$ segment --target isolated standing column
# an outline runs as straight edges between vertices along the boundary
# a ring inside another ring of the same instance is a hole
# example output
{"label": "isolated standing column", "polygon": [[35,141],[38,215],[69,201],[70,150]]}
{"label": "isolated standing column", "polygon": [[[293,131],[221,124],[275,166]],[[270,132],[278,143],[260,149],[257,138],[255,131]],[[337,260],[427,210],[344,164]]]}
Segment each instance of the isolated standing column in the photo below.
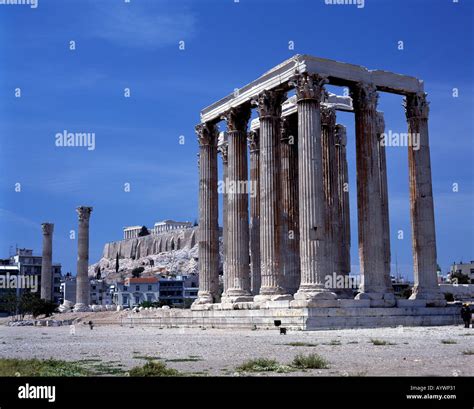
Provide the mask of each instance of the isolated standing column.
{"label": "isolated standing column", "polygon": [[77,208],[79,226],[78,229],[78,248],[77,271],[76,284],[77,282],[76,293],[76,303],[74,309],[76,311],[84,311],[88,310],[90,302],[90,287],[88,275],[89,255],[89,223],[92,207],[81,206]]}
{"label": "isolated standing column", "polygon": [[42,223],[43,240],[42,255],[41,278],[41,298],[48,301],[52,300],[53,272],[52,267],[52,241],[54,228],[54,224],[50,223]]}

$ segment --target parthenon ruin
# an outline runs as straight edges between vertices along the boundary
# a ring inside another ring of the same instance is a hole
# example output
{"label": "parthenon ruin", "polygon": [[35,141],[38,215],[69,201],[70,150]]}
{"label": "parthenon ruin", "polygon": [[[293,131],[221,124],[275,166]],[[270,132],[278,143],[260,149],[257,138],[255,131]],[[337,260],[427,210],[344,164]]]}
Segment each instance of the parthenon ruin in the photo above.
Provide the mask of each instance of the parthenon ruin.
{"label": "parthenon ruin", "polygon": [[[428,104],[422,81],[412,77],[305,55],[297,55],[280,64],[249,84],[202,110],[200,124],[196,126],[200,150],[199,170],[200,174],[199,260],[200,284],[198,297],[193,310],[208,309],[217,304],[250,304],[256,307],[273,303],[291,308],[331,308],[340,306],[397,307],[390,279],[390,240],[385,147],[380,141],[385,128],[383,114],[377,111],[379,91],[405,96],[405,108],[409,134],[420,136],[420,149],[408,148],[410,200],[415,287],[409,304],[419,307],[439,307],[447,305],[437,285],[436,262],[436,244],[428,129]],[[350,271],[350,234],[346,129],[337,120],[337,111],[353,112],[355,116],[358,236],[361,282],[358,295],[351,301],[352,293],[325,285],[328,275],[347,276]],[[219,293],[218,192],[218,151],[223,159],[223,178],[239,185],[251,182],[258,186],[249,203],[249,193],[229,190],[225,193],[223,210],[224,260],[224,292]],[[348,87],[351,97],[339,97],[325,91],[325,84]],[[228,130],[220,141],[217,125],[223,119]],[[253,106],[257,109],[259,117],[249,124]],[[287,100],[287,94],[293,90],[297,94]]]}

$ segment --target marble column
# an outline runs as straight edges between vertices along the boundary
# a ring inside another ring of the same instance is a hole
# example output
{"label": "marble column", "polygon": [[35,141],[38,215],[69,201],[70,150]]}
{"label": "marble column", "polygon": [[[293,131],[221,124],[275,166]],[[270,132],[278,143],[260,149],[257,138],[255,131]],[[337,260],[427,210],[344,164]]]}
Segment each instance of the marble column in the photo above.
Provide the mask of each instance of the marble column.
{"label": "marble column", "polygon": [[299,244],[299,217],[298,194],[298,145],[297,141],[298,127],[298,118],[297,113],[281,118],[281,150],[282,208],[282,250],[281,250],[286,292],[291,295],[295,294],[299,288],[301,276],[300,269]]}
{"label": "marble column", "polygon": [[281,107],[285,94],[278,91],[262,91],[255,100],[259,114],[260,126],[260,240],[261,262],[261,285],[259,293],[255,298],[255,302],[260,302],[284,300],[289,300],[293,297],[286,293],[282,267],[281,240],[282,187],[281,182],[281,138],[280,129]]}
{"label": "marble column", "polygon": [[223,303],[249,302],[253,300],[250,290],[250,268],[249,235],[248,188],[247,130],[248,123],[250,116],[250,106],[245,105],[236,108],[232,108],[223,116],[227,123],[228,145],[228,166],[229,178],[227,186],[228,202],[227,269],[228,274],[227,283],[228,287],[222,298]]}
{"label": "marble column", "polygon": [[325,222],[324,226],[325,244],[325,255],[327,264],[327,268],[331,278],[326,284],[337,294],[336,290],[337,280],[334,278],[340,274],[339,268],[338,249],[338,219],[336,179],[336,153],[335,138],[336,116],[335,108],[326,106],[321,106],[321,134],[322,156],[322,165],[325,207]]}
{"label": "marble column", "polygon": [[349,275],[351,269],[350,248],[351,244],[350,223],[349,183],[347,158],[346,149],[347,142],[346,129],[343,125],[338,124],[336,127],[336,155],[338,182],[337,181],[338,199],[338,205],[339,243],[338,250],[339,252],[338,259],[340,263],[339,271],[345,276]]}
{"label": "marble column", "polygon": [[259,184],[260,170],[260,156],[259,129],[249,132],[248,139],[250,155],[250,181],[251,185],[250,206],[250,265],[251,291],[252,295],[256,295],[260,292],[261,280],[260,237],[260,188]]}
{"label": "marble column", "polygon": [[[437,274],[437,255],[431,170],[428,126],[429,104],[426,99],[426,93],[408,95],[405,100],[405,107],[411,144],[408,148],[410,193],[410,203],[415,285],[411,299],[426,301],[427,306],[446,306],[445,298],[439,289]],[[418,144],[414,143],[417,139]]]}
{"label": "marble column", "polygon": [[193,304],[194,307],[204,304],[210,304],[219,301],[219,238],[218,215],[218,190],[217,181],[218,177],[217,156],[217,128],[215,124],[207,123],[196,125],[196,132],[200,148],[199,157],[199,173],[200,177],[199,200],[199,245],[198,249],[199,255],[199,286],[198,297]]}
{"label": "marble column", "polygon": [[383,213],[380,176],[378,160],[377,116],[376,111],[378,99],[377,90],[373,84],[359,83],[351,88],[351,95],[353,99],[356,125],[356,153],[357,175],[358,225],[360,272],[362,279],[359,293],[355,298],[360,299],[369,299],[372,307],[388,307],[396,305],[392,287],[388,287],[385,275],[383,233]]}
{"label": "marble column", "polygon": [[91,213],[93,209],[92,207],[81,206],[77,208],[79,226],[78,227],[78,252],[77,265],[76,288],[76,303],[74,307],[74,311],[86,311],[89,309],[90,299],[90,285],[88,276],[89,256],[89,222]]}
{"label": "marble column", "polygon": [[54,224],[50,223],[43,223],[42,226],[43,237],[42,250],[41,280],[41,298],[48,301],[52,301],[53,289],[53,281],[52,258],[52,240],[54,228]]}
{"label": "marble column", "polygon": [[376,114],[378,146],[378,158],[380,185],[380,190],[382,206],[382,229],[384,273],[387,287],[391,288],[391,260],[390,237],[389,209],[388,194],[388,183],[386,159],[386,153],[384,140],[385,128],[384,114],[381,112],[377,112]]}
{"label": "marble column", "polygon": [[325,281],[329,271],[325,258],[325,239],[324,235],[325,211],[322,164],[321,125],[320,103],[327,78],[314,74],[305,73],[296,76],[290,83],[296,87],[298,115],[298,165],[299,187],[299,216],[300,238],[301,278],[300,287],[291,306],[298,307],[320,306],[331,307],[337,306],[336,295],[325,287]]}
{"label": "marble column", "polygon": [[[227,280],[228,276],[227,271],[227,246],[228,212],[228,198],[227,191],[225,188],[222,193],[223,195],[223,286],[224,294],[228,287]],[[228,146],[227,135],[224,131],[219,138],[218,152],[220,153],[222,160],[223,178],[224,186],[227,182],[228,178]]]}

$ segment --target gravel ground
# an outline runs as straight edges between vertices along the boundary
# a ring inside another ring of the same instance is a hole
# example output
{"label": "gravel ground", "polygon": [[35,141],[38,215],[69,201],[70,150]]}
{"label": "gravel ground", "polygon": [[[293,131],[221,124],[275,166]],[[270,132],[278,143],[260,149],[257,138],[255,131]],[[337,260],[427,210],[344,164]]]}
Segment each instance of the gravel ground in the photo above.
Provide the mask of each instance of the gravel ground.
{"label": "gravel ground", "polygon": [[[286,336],[280,335],[277,330],[258,331],[236,330],[164,329],[145,327],[98,326],[92,330],[82,324],[76,324],[75,335],[70,335],[70,327],[14,327],[0,326],[0,358],[51,358],[73,361],[88,361],[115,366],[123,371],[146,362],[145,357],[161,358],[170,367],[189,374],[200,375],[238,375],[234,369],[247,360],[261,358],[272,358],[283,364],[290,363],[297,353],[317,353],[329,361],[329,368],[284,374],[266,373],[264,375],[287,376],[299,375],[314,376],[474,376],[474,329],[465,329],[461,327],[410,327],[300,332],[289,332]],[[373,345],[373,339],[386,341],[389,345]],[[291,346],[290,343],[318,344],[316,346]]]}

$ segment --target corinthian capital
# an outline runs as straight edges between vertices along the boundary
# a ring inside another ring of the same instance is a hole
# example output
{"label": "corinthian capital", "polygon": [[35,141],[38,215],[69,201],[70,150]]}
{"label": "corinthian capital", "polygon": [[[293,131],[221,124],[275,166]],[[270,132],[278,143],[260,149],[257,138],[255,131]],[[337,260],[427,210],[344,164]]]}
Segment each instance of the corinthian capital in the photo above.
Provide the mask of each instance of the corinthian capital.
{"label": "corinthian capital", "polygon": [[259,150],[259,142],[260,144],[259,137],[259,130],[253,130],[255,131],[250,131],[248,135],[248,141],[249,149],[251,153],[258,152]]}
{"label": "corinthian capital", "polygon": [[228,143],[227,141],[218,145],[218,151],[221,155],[222,156],[222,160],[224,164],[228,163]]}
{"label": "corinthian capital", "polygon": [[285,93],[280,91],[268,90],[264,90],[252,101],[257,107],[259,114],[259,118],[270,117],[274,117],[278,118],[281,116],[282,106],[285,97]]}
{"label": "corinthian capital", "polygon": [[303,100],[315,100],[319,104],[324,96],[324,86],[328,81],[327,77],[316,74],[302,73],[304,74],[298,74],[290,80],[290,85],[294,86],[296,91],[297,99],[298,101]]}
{"label": "corinthian capital", "polygon": [[195,129],[200,146],[213,145],[216,143],[217,133],[217,128],[215,124],[205,123],[200,124],[196,125]]}
{"label": "corinthian capital", "polygon": [[377,90],[374,84],[368,83],[359,83],[352,87],[351,86],[350,95],[352,97],[355,110],[376,110],[378,101],[378,95]]}
{"label": "corinthian capital", "polygon": [[81,206],[77,208],[76,211],[79,217],[79,221],[89,221],[91,213],[93,209],[92,207],[82,206]]}
{"label": "corinthian capital", "polygon": [[42,223],[41,228],[42,226],[42,231],[44,235],[50,235],[53,233],[54,229],[54,224],[50,223]]}
{"label": "corinthian capital", "polygon": [[241,105],[230,109],[222,115],[222,119],[226,120],[228,132],[238,131],[243,132],[247,131],[248,122],[250,118],[251,112],[250,106],[247,104]]}
{"label": "corinthian capital", "polygon": [[321,124],[326,127],[330,128],[334,128],[336,124],[336,111],[334,107],[322,106],[321,107]]}
{"label": "corinthian capital", "polygon": [[425,93],[420,93],[414,94],[407,95],[404,101],[404,106],[406,114],[407,119],[411,119],[415,118],[420,119],[428,119],[429,113],[429,103],[426,98],[427,94]]}
{"label": "corinthian capital", "polygon": [[336,145],[344,147],[346,146],[347,142],[346,128],[344,125],[338,124],[336,126],[336,130],[335,137],[336,135],[335,142],[336,140]]}

